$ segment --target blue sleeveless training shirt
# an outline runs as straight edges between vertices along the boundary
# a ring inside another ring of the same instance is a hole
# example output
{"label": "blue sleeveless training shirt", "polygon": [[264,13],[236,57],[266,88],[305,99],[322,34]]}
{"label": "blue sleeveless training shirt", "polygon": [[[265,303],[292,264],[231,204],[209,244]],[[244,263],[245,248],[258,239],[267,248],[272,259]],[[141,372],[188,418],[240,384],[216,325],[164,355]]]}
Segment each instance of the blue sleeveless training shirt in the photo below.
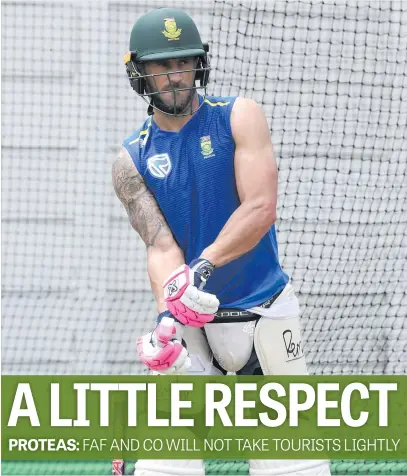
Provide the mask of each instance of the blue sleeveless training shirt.
{"label": "blue sleeveless training shirt", "polygon": [[[186,264],[198,258],[203,250],[214,242],[228,219],[240,204],[235,181],[234,160],[235,145],[230,127],[230,115],[236,97],[207,97],[201,107],[179,132],[164,131],[158,127],[151,116],[144,122],[143,126],[125,140],[123,144],[128,151],[136,167],[155,198],[178,244],[183,251]],[[280,267],[275,229],[274,224],[256,247],[241,257],[215,270],[204,289],[217,295],[222,307],[231,307],[246,309],[260,304],[281,290],[288,281],[288,277]]]}

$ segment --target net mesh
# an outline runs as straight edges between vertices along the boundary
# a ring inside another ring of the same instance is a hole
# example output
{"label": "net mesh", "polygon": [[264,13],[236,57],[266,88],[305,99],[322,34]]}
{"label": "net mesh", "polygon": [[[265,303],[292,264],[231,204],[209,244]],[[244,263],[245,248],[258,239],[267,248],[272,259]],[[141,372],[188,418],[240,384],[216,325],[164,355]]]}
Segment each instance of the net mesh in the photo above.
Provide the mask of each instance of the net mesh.
{"label": "net mesh", "polygon": [[[399,374],[407,372],[407,274],[406,270],[407,188],[407,89],[406,66],[407,38],[407,4],[401,1],[361,2],[250,1],[191,2],[186,10],[194,18],[204,40],[210,40],[212,71],[209,93],[216,95],[242,95],[256,99],[267,113],[279,170],[278,237],[282,265],[291,278],[301,303],[304,345],[312,374]],[[2,300],[2,371],[15,374],[129,374],[143,372],[135,353],[136,337],[150,330],[155,310],[147,276],[144,246],[129,224],[125,211],[114,194],[110,175],[111,165],[123,138],[139,127],[146,115],[145,105],[129,87],[122,60],[128,46],[128,36],[135,19],[148,10],[169,3],[155,1],[44,2],[2,1]],[[174,1],[171,5],[186,8],[183,1]],[[231,475],[236,466],[228,466]]]}
{"label": "net mesh", "polygon": [[318,373],[406,373],[406,207],[406,155],[407,85],[406,72],[407,6],[400,2],[252,2],[238,3],[227,0],[215,3],[212,39],[217,49],[214,61],[216,93],[241,94],[255,99],[262,104],[270,121],[272,136],[279,167],[278,239],[283,267],[290,273],[304,307],[303,319],[307,352],[312,371]]}

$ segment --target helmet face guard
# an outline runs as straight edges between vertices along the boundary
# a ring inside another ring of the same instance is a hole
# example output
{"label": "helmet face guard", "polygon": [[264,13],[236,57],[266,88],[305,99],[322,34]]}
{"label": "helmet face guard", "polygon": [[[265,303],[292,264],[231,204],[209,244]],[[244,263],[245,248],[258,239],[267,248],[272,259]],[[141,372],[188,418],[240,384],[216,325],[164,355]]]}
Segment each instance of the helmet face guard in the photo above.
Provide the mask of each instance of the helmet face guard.
{"label": "helmet face guard", "polygon": [[[146,61],[136,61],[131,51],[125,55],[124,60],[125,65],[130,84],[133,90],[144,99],[147,104],[149,104],[148,113],[151,115],[155,109],[165,114],[175,116],[183,116],[190,115],[197,111],[203,102],[194,111],[192,108],[192,97],[190,101],[190,106],[182,112],[177,112],[176,95],[177,91],[182,91],[189,90],[192,96],[199,90],[203,90],[203,98],[207,95],[206,89],[209,81],[210,66],[207,52],[210,50],[208,44],[203,44],[205,53],[201,56],[198,56],[197,64],[195,68],[179,71],[174,71],[166,73],[154,74],[146,74],[144,68]],[[193,86],[186,88],[179,88],[172,86],[173,89],[162,91],[157,88],[156,77],[167,76],[169,84],[172,84],[171,79],[171,74],[191,72],[195,72]],[[164,111],[154,104],[154,99],[159,97],[160,94],[165,93],[167,94],[172,92],[173,98],[173,112]],[[153,91],[150,90],[149,83],[155,86]],[[198,85],[195,84],[199,81]]]}

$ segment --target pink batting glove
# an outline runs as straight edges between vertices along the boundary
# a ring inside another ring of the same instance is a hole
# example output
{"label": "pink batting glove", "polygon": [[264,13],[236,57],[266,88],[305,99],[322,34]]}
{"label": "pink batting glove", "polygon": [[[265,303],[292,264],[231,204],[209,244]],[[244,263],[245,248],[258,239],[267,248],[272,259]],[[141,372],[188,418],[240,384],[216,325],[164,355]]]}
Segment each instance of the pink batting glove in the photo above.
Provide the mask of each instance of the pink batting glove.
{"label": "pink batting glove", "polygon": [[186,348],[181,343],[182,337],[178,341],[177,332],[173,318],[165,316],[158,325],[155,330],[137,339],[137,348],[138,354],[141,360],[149,369],[163,374],[186,373],[191,364],[191,361]]}
{"label": "pink batting glove", "polygon": [[202,290],[213,270],[214,266],[208,261],[204,259],[200,259],[192,261],[190,265],[183,265],[175,270],[164,283],[164,298],[168,309],[178,321],[185,325],[193,327],[202,327],[207,323],[212,321],[219,306],[219,302],[216,296]]}

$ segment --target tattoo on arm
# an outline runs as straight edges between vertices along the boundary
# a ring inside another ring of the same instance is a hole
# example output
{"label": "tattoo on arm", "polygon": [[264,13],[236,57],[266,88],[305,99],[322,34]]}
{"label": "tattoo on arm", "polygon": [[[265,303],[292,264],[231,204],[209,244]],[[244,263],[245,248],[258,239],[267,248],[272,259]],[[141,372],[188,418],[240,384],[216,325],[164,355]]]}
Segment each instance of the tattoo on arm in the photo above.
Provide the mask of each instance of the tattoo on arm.
{"label": "tattoo on arm", "polygon": [[134,165],[131,158],[125,149],[122,149],[113,165],[112,176],[115,191],[118,197],[124,205],[129,217],[131,225],[139,234],[145,243],[147,247],[153,246],[160,238],[173,236],[163,216],[153,195],[147,187],[138,171]]}

